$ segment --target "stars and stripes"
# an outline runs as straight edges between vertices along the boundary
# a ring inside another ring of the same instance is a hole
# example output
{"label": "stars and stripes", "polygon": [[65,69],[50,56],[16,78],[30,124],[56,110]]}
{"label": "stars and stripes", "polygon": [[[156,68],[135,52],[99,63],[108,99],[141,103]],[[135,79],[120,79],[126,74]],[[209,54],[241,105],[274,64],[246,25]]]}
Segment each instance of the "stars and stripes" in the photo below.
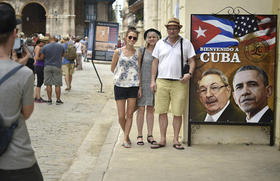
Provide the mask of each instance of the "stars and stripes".
{"label": "stars and stripes", "polygon": [[245,16],[235,16],[234,20],[235,26],[234,34],[236,37],[240,37],[252,32],[254,32],[258,30],[258,19],[254,16],[249,16],[243,15]]}
{"label": "stars and stripes", "polygon": [[250,15],[251,16],[246,15],[248,16],[239,16],[235,19],[235,33],[234,31],[235,36],[240,38],[238,39],[241,41],[245,41],[252,38],[253,37],[257,37],[259,41],[263,41],[267,43],[269,45],[269,49],[273,48],[275,46],[276,40],[276,23],[275,16],[263,15],[254,16]]}

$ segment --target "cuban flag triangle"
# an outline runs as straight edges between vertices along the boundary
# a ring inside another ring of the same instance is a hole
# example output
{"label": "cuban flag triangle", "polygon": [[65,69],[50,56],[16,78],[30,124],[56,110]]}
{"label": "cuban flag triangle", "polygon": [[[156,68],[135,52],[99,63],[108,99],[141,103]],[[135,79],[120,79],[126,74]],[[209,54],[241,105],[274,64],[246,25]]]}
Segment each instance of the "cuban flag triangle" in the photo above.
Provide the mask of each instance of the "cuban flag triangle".
{"label": "cuban flag triangle", "polygon": [[238,46],[238,40],[234,39],[233,36],[234,28],[235,24],[234,22],[229,20],[207,15],[193,15],[192,18],[192,42],[196,51],[196,53],[201,53],[200,48],[201,47],[226,48],[224,47]]}

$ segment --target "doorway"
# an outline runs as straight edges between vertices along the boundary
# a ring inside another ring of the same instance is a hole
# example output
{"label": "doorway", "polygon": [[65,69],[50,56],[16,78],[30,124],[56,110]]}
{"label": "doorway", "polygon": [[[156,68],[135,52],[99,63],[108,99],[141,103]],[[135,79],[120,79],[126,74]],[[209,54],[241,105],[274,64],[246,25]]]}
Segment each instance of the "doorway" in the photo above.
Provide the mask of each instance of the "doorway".
{"label": "doorway", "polygon": [[36,33],[40,33],[45,35],[46,31],[46,12],[45,10],[40,4],[36,3],[29,3],[31,4],[27,4],[23,9],[22,14],[22,30],[25,34],[25,35],[30,37]]}

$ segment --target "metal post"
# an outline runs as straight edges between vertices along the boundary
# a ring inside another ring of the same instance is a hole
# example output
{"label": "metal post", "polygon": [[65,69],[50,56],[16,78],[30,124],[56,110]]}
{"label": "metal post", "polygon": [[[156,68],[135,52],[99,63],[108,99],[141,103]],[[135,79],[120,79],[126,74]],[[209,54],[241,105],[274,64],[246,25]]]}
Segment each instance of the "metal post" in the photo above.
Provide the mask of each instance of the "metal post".
{"label": "metal post", "polygon": [[100,83],[101,84],[100,91],[97,92],[101,93],[105,93],[102,91],[103,85],[103,84],[97,70],[93,61],[93,59],[91,59],[91,61],[96,73]]}

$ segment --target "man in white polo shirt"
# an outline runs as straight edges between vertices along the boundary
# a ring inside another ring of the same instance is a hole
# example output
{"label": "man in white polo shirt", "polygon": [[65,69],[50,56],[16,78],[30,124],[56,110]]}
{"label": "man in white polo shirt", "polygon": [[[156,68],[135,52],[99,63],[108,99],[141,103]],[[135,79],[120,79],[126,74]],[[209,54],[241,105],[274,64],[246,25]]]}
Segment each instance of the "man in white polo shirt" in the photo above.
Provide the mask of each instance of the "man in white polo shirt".
{"label": "man in white polo shirt", "polygon": [[[152,68],[151,88],[155,95],[155,112],[159,114],[159,121],[161,137],[159,144],[153,145],[152,146],[153,149],[164,147],[166,144],[166,134],[168,123],[168,119],[167,114],[171,103],[171,111],[173,115],[173,127],[174,131],[173,148],[181,150],[185,148],[179,143],[179,133],[181,128],[182,120],[182,115],[184,111],[186,100],[188,86],[188,82],[192,75],[194,71],[195,67],[195,58],[194,60],[195,52],[193,46],[190,41],[179,36],[179,33],[182,26],[177,18],[171,18],[166,25],[168,36],[158,41],[156,45],[152,54],[154,58]],[[182,77],[181,54],[181,46],[180,42],[182,38],[183,39],[182,43],[183,47],[183,60],[186,65],[187,59],[190,67],[188,72],[184,73]]]}

